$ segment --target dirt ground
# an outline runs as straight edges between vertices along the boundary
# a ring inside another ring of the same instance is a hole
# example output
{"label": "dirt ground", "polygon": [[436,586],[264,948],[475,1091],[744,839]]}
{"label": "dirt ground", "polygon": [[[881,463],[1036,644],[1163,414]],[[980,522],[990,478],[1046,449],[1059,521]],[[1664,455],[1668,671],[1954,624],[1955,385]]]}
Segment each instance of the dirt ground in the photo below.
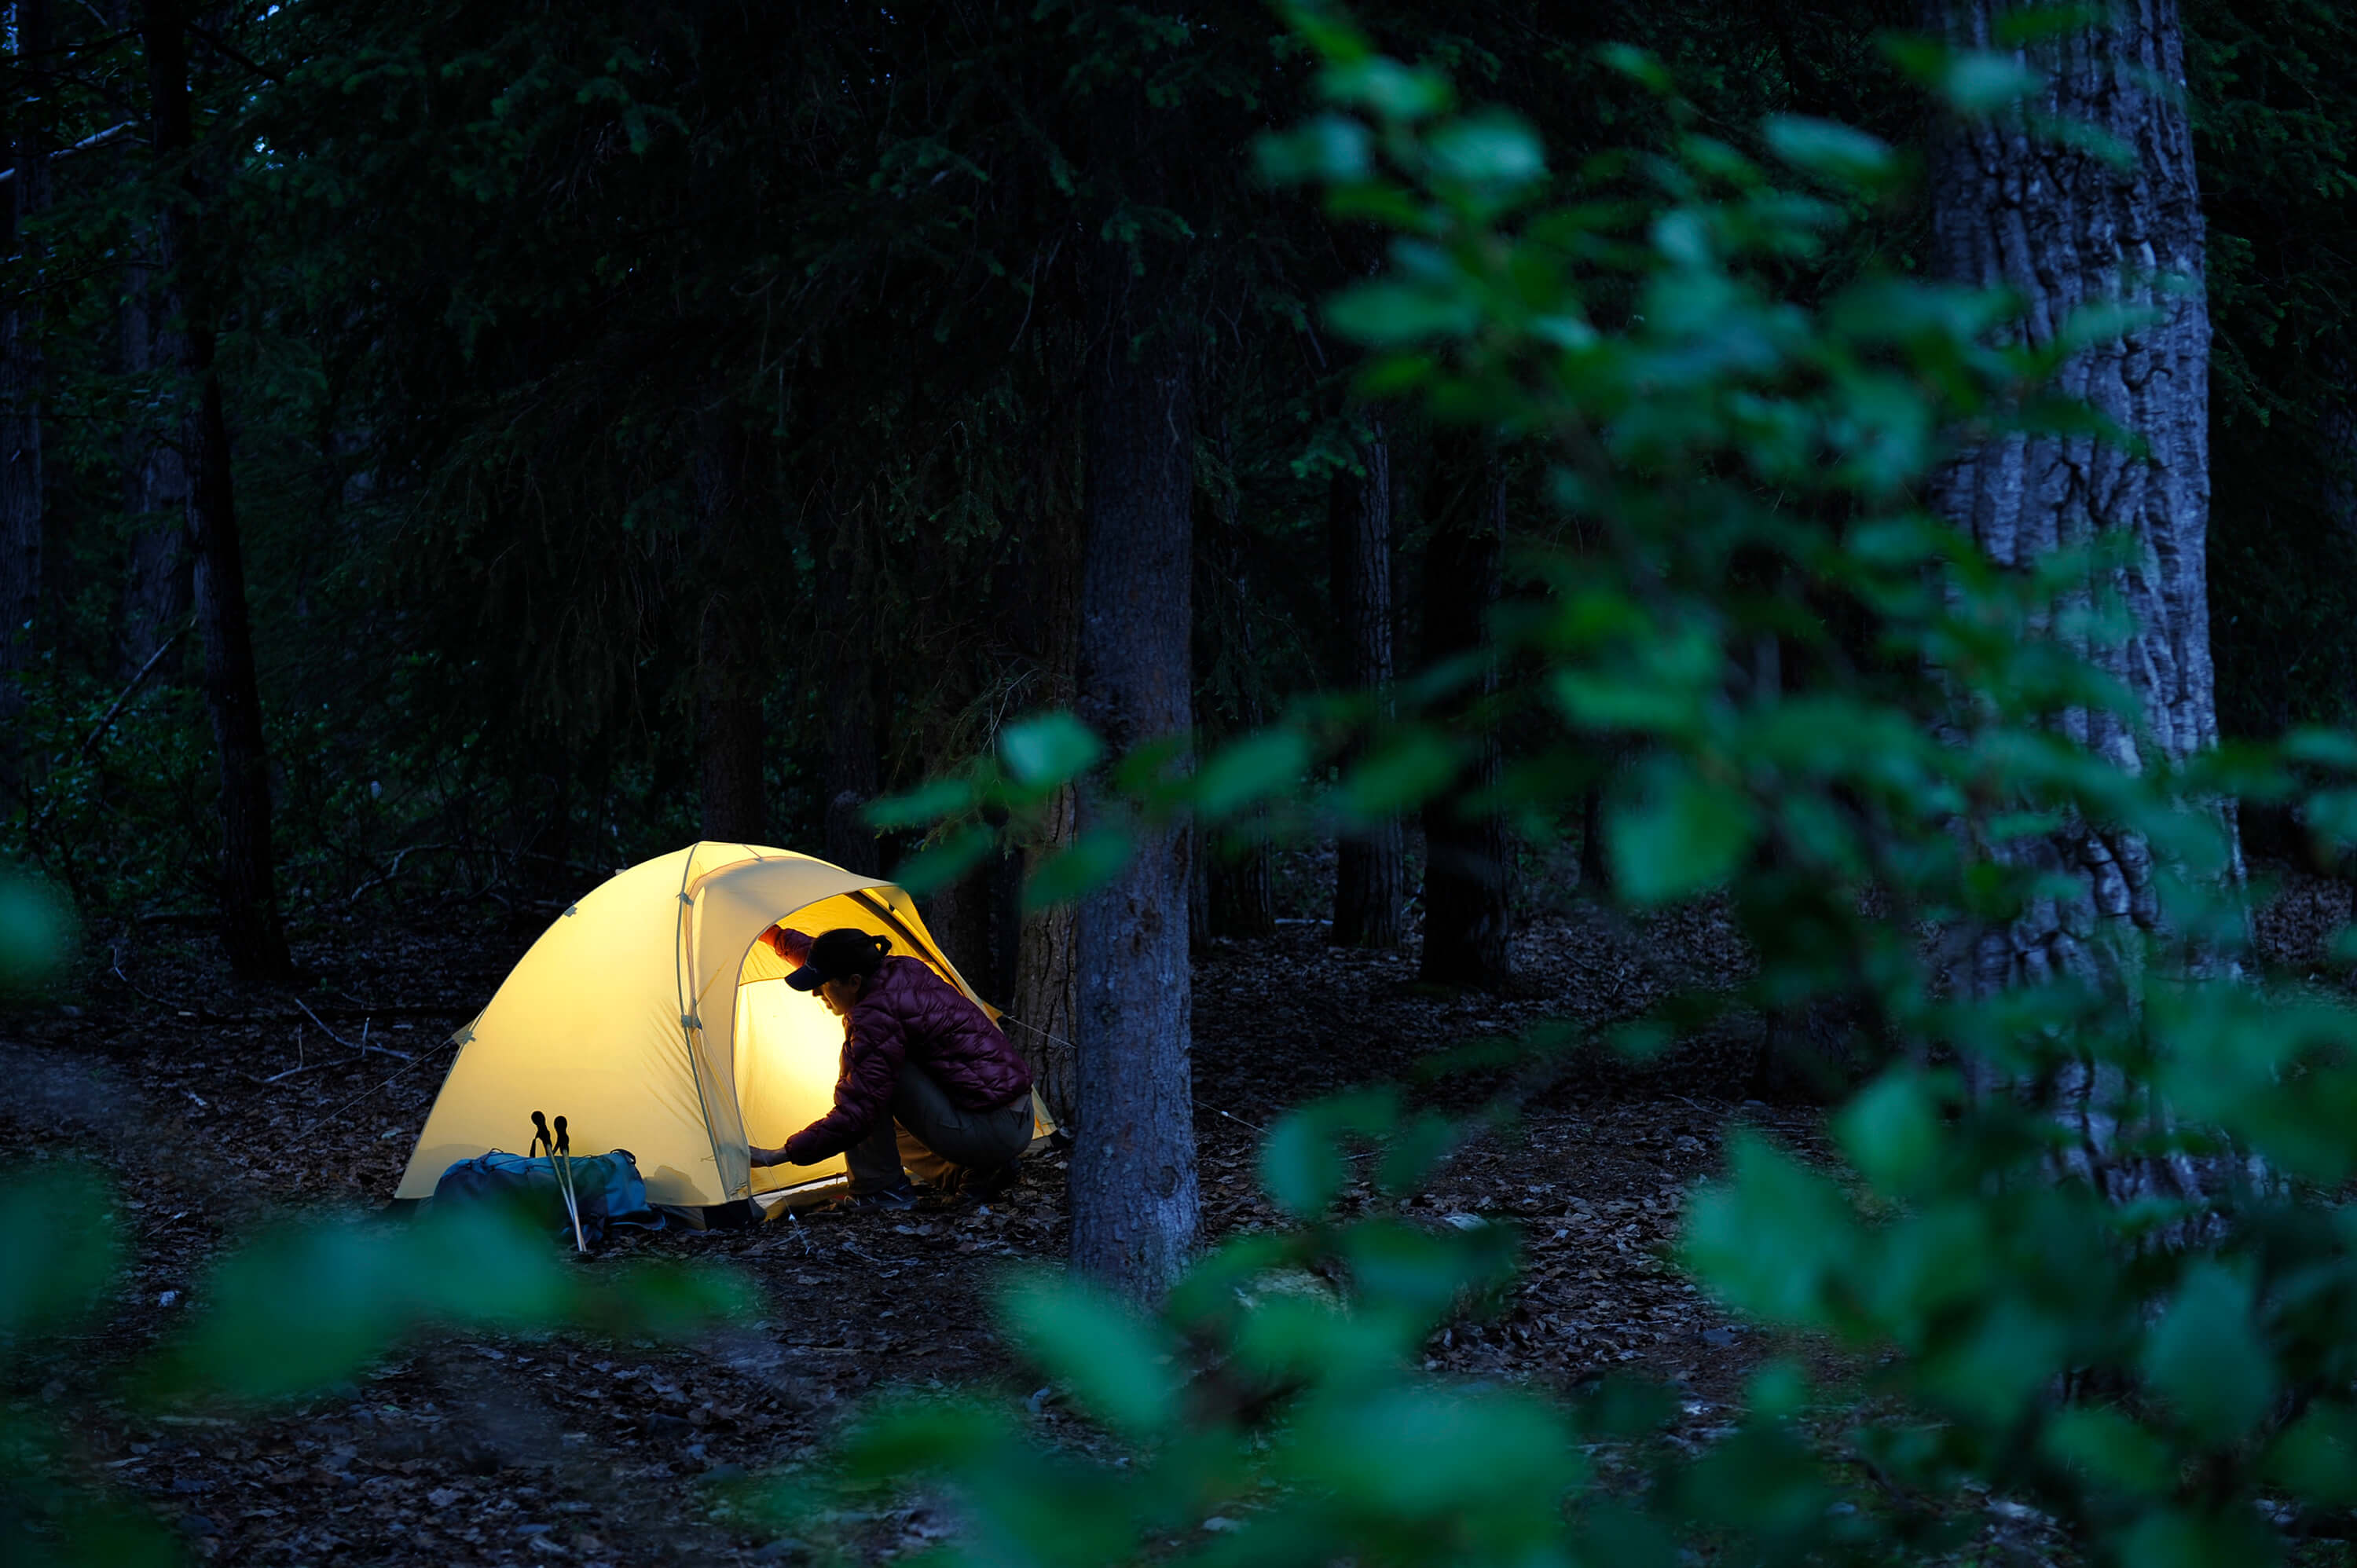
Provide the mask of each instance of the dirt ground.
{"label": "dirt ground", "polygon": [[[360,920],[298,933],[298,959],[327,981],[301,995],[240,992],[197,941],[101,942],[71,1004],[0,1018],[1,1125],[21,1158],[91,1153],[121,1173],[133,1258],[112,1321],[5,1391],[64,1421],[82,1472],[137,1496],[201,1558],[221,1564],[753,1563],[801,1561],[805,1549],[732,1512],[725,1482],[812,1455],[866,1395],[884,1385],[993,1384],[1028,1398],[1044,1438],[1089,1441],[996,1337],[987,1305],[1009,1262],[1061,1259],[1067,1236],[1061,1163],[1038,1158],[1013,1193],[979,1209],[812,1215],[734,1231],[625,1234],[586,1268],[633,1252],[724,1260],[748,1273],[770,1304],[764,1317],[683,1348],[446,1336],[414,1346],[355,1385],[255,1420],[144,1414],[114,1400],[109,1375],[202,1305],[203,1270],[221,1241],[289,1205],[383,1206],[448,1060],[436,1047],[488,999],[525,943],[511,934],[425,933]],[[1538,1077],[1475,1076],[1440,1092],[1464,1101],[1508,1090],[1526,1104],[1521,1123],[1458,1153],[1411,1209],[1514,1223],[1527,1266],[1505,1311],[1437,1337],[1427,1364],[1451,1373],[1568,1386],[1618,1369],[1675,1383],[1693,1437],[1722,1425],[1763,1345],[1712,1310],[1665,1261],[1686,1191],[1717,1167],[1729,1130],[1746,1123],[1802,1149],[1822,1146],[1813,1107],[1752,1092],[1785,1079],[1760,1054],[1758,1025],[1738,1019],[1641,1071],[1591,1058]],[[1745,958],[1722,918],[1706,907],[1630,929],[1579,908],[1540,920],[1522,937],[1523,987],[1512,998],[1419,989],[1408,955],[1336,952],[1314,924],[1287,925],[1273,949],[1219,948],[1197,972],[1195,1061],[1205,1227],[1212,1238],[1277,1222],[1253,1179],[1258,1132],[1286,1106],[1343,1086],[1399,1076],[1433,1051],[1511,1036],[1546,1019],[1624,1017],[1689,976],[1738,972]],[[947,1523],[921,1506],[835,1519],[879,1560],[938,1537]],[[2340,892],[2309,888],[2314,912],[2278,918],[2272,946],[2298,957]],[[365,1025],[368,1040],[413,1058],[349,1051]]]}

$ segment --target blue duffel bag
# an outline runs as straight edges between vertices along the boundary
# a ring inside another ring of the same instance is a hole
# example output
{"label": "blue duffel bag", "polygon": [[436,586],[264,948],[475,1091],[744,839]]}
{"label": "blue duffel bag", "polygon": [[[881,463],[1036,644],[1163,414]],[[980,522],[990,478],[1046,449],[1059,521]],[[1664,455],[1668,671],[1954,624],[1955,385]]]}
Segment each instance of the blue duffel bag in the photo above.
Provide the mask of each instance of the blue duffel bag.
{"label": "blue duffel bag", "polygon": [[[496,1150],[450,1165],[438,1179],[433,1198],[436,1205],[487,1200],[518,1203],[568,1240],[573,1233],[552,1161],[546,1157],[527,1157]],[[663,1216],[649,1208],[643,1182],[630,1151],[617,1150],[604,1155],[571,1156],[565,1161],[575,1193],[583,1237],[593,1243],[602,1240],[608,1226],[627,1225],[653,1230],[664,1227]]]}

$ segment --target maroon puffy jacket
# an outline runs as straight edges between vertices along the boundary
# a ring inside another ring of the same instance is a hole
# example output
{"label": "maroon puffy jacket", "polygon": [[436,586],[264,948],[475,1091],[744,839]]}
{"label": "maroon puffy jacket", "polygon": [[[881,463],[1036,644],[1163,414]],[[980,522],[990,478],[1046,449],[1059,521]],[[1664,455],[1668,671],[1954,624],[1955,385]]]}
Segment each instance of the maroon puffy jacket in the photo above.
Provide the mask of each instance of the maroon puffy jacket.
{"label": "maroon puffy jacket", "polygon": [[[1032,1088],[1029,1069],[984,1010],[920,960],[899,955],[885,959],[850,1011],[833,1110],[787,1141],[783,1152],[790,1164],[811,1165],[852,1147],[890,1112],[890,1104],[903,1062],[920,1064],[935,1079],[951,1102],[971,1112],[1000,1108]],[[770,940],[783,955],[798,962],[808,950],[808,938],[786,929]]]}

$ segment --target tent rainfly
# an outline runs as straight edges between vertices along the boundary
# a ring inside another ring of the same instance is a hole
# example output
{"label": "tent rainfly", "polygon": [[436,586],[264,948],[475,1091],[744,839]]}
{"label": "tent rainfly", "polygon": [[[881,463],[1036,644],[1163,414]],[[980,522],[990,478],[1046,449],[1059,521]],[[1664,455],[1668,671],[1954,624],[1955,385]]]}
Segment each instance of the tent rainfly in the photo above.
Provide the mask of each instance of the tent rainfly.
{"label": "tent rainfly", "polygon": [[[895,953],[920,958],[972,997],[901,890],[808,856],[762,846],[704,842],[620,872],[564,912],[533,944],[476,1019],[452,1037],[460,1047],[397,1189],[398,1199],[427,1198],[450,1164],[527,1141],[533,1110],[565,1114],[576,1149],[631,1151],[653,1203],[703,1208],[751,1199],[766,1208],[844,1173],[840,1155],[815,1166],[750,1167],[751,1146],[775,1146],[828,1110],[838,1069],[844,1026],[816,1000],[784,984],[789,967],[759,936],[776,921],[813,933],[844,926],[891,937]],[[1035,1131],[1051,1130],[1035,1096]]]}

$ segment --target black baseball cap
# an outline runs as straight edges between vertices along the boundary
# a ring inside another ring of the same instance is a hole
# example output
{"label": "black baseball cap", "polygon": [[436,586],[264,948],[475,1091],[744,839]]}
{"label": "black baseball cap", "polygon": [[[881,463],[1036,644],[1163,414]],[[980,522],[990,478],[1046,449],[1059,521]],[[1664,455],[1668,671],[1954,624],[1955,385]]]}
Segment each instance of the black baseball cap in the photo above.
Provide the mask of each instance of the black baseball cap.
{"label": "black baseball cap", "polygon": [[787,976],[788,986],[803,993],[813,992],[833,980],[871,973],[891,949],[891,939],[852,928],[830,929],[814,938],[804,963]]}

